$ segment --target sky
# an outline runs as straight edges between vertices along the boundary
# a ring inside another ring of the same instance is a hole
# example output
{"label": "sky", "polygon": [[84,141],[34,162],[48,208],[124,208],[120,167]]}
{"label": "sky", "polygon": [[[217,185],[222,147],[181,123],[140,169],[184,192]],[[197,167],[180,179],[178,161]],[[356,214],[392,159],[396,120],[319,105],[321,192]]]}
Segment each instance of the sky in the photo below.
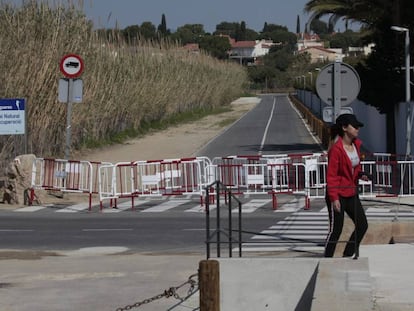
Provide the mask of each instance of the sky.
{"label": "sky", "polygon": [[161,22],[162,13],[166,18],[167,28],[174,32],[177,28],[186,24],[202,24],[206,32],[214,32],[217,24],[224,22],[246,22],[246,27],[261,32],[265,23],[286,26],[290,32],[296,32],[297,17],[299,14],[301,29],[302,30],[310,15],[304,13],[304,7],[308,0],[147,0],[84,0],[84,9],[88,18],[94,21],[95,28],[114,28],[116,24],[121,29],[131,25],[140,25],[144,22],[150,21],[157,27]]}
{"label": "sky", "polygon": [[[247,27],[260,33],[265,23],[286,26],[290,32],[296,32],[297,18],[299,15],[301,32],[310,16],[304,10],[305,4],[310,0],[36,0],[52,3],[83,3],[84,11],[87,17],[93,21],[95,28],[113,28],[117,26],[121,29],[133,25],[140,25],[144,22],[151,22],[157,27],[161,22],[162,13],[166,18],[167,28],[174,32],[177,28],[186,24],[202,24],[206,32],[214,32],[218,23],[225,22],[245,22]],[[25,0],[1,0],[5,2],[19,5]],[[343,23],[338,23],[336,30],[344,31]]]}

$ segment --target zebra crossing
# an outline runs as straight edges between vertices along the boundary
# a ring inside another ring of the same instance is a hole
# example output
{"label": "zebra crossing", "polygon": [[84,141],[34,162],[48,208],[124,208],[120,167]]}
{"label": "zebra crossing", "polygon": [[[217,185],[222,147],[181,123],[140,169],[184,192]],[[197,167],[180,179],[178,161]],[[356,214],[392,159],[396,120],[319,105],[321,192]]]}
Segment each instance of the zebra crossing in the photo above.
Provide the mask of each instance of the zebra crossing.
{"label": "zebra crossing", "polygon": [[[256,234],[251,237],[251,242],[247,242],[242,245],[243,252],[278,252],[285,251],[314,252],[323,253],[325,242],[329,227],[329,220],[327,208],[325,207],[316,212],[308,211],[296,211],[268,228]],[[401,221],[414,221],[414,213],[412,210],[408,211],[401,211],[385,208],[370,207],[366,209],[366,213],[368,221],[379,221],[390,222],[397,219]]]}
{"label": "zebra crossing", "polygon": [[[187,213],[205,213],[206,206],[201,204],[198,200],[181,198],[173,198],[169,199],[146,199],[134,200],[132,208],[132,202],[128,200],[118,203],[115,208],[105,207],[101,210],[97,204],[92,207],[92,211],[100,211],[103,213],[119,213],[133,210],[142,213],[162,213],[176,210]],[[292,212],[302,208],[305,206],[304,198],[293,199],[283,204],[275,210],[272,209],[272,199],[262,199],[252,198],[243,202],[242,207],[242,214],[248,214],[263,210],[276,213],[287,212]],[[35,206],[27,206],[14,209],[13,212],[22,213],[30,213],[44,211],[50,211],[58,213],[72,213],[87,212],[89,209],[89,204],[86,202],[64,206],[59,206],[51,204]],[[214,210],[218,207],[214,204],[210,204],[209,209]],[[231,213],[238,213],[238,208],[234,207]]]}
{"label": "zebra crossing", "polygon": [[[326,206],[322,208],[325,202],[313,204],[311,210],[307,211],[304,210],[305,202],[305,198],[301,197],[293,197],[285,200],[278,205],[277,209],[272,209],[272,200],[269,198],[246,198],[242,204],[242,214],[250,214],[259,212],[272,213],[287,213],[289,215],[275,225],[253,237],[256,247],[260,245],[259,242],[265,240],[267,245],[269,241],[283,240],[286,243],[287,240],[292,247],[300,248],[301,243],[293,243],[295,239],[299,240],[304,239],[306,240],[305,246],[307,247],[311,238],[315,238],[318,242],[324,240],[328,229],[328,218]],[[133,208],[131,200],[120,201],[115,208],[105,207],[101,210],[99,205],[95,204],[92,208],[92,212],[113,213],[120,213],[130,211],[149,214],[173,212],[180,212],[198,214],[204,214],[206,206],[199,203],[199,199],[189,198],[180,198],[174,197],[165,199],[144,199],[134,200]],[[89,204],[85,202],[69,205],[56,205],[52,204],[28,206],[13,209],[12,212],[21,213],[50,212],[63,214],[68,213],[84,213],[89,211]],[[366,211],[368,220],[379,220],[390,221],[396,218],[414,220],[414,210],[395,212],[390,208],[372,207],[368,207]],[[211,211],[216,209],[216,204],[210,204],[209,209]],[[232,208],[232,213],[238,213],[238,209],[236,206]],[[286,249],[286,244],[282,248]],[[304,231],[311,230],[311,232]]]}

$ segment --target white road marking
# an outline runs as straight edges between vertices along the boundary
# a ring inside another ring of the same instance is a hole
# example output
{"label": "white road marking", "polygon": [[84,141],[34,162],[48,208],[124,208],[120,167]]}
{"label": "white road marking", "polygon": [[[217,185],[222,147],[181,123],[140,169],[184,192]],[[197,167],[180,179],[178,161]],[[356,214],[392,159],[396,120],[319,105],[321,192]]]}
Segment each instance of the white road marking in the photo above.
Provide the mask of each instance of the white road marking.
{"label": "white road marking", "polygon": [[286,203],[282,204],[280,207],[275,210],[275,212],[295,212],[304,207],[305,205],[305,200],[306,199],[302,198],[297,199],[295,198]]}
{"label": "white road marking", "polygon": [[28,207],[19,208],[13,211],[18,212],[33,212],[41,210],[47,208],[47,206],[26,206]]}
{"label": "white road marking", "polygon": [[268,131],[273,117],[276,104],[276,97],[274,97],[272,108],[265,128],[259,149],[259,150],[258,154],[261,155],[263,151],[264,146]]}
{"label": "white road marking", "polygon": [[183,204],[190,202],[192,200],[170,200],[165,202],[150,208],[144,210],[141,212],[163,212],[167,210],[171,209]]}
{"label": "white road marking", "polygon": [[87,210],[89,207],[89,203],[78,203],[80,204],[71,205],[67,207],[56,211],[58,213],[75,213],[81,211]]}
{"label": "white road marking", "polygon": [[327,225],[322,226],[316,225],[304,225],[300,226],[294,225],[273,225],[275,226],[271,226],[270,229],[280,230],[293,229],[313,229],[318,230],[329,229],[329,226]]}
{"label": "white road marking", "polygon": [[[242,213],[251,213],[255,211],[261,207],[272,201],[268,199],[253,199],[248,202],[243,204],[242,205]],[[238,213],[238,208],[236,208],[232,210],[232,213]]]}
{"label": "white road marking", "polygon": [[263,240],[270,239],[279,239],[283,240],[288,239],[303,239],[305,238],[311,240],[309,241],[310,243],[312,239],[325,239],[326,237],[326,232],[325,234],[315,235],[305,235],[285,234],[277,236],[260,235],[256,235],[251,238],[254,239],[265,239]]}
{"label": "white road marking", "polygon": [[[327,231],[325,230],[292,230],[288,229],[290,230],[265,230],[261,231],[261,233],[268,234],[283,234],[287,233],[292,234],[302,234],[306,236],[308,235],[306,234],[313,234],[311,233],[318,234],[327,234]],[[328,229],[327,227],[326,229]]]}
{"label": "white road marking", "polygon": [[85,228],[87,229],[82,229],[82,231],[90,232],[99,231],[99,232],[104,231],[133,231],[133,229],[131,228],[90,228],[92,229]]}
{"label": "white road marking", "polygon": [[[205,213],[206,210],[205,205],[203,206],[200,204],[197,205],[189,209],[185,210],[185,212],[188,212]],[[209,208],[210,212],[214,207],[212,206],[210,206]]]}
{"label": "white road marking", "polygon": [[[290,245],[286,246],[279,246],[259,247],[254,247],[242,248],[243,253],[248,252],[277,252],[293,250],[298,251],[304,251],[302,252],[309,251],[319,251],[324,250],[324,247],[320,246],[305,246]],[[238,248],[234,248],[233,251],[238,251]],[[244,243],[243,246],[245,246]]]}
{"label": "white road marking", "polygon": [[29,229],[0,229],[0,232],[32,232],[35,230]]}

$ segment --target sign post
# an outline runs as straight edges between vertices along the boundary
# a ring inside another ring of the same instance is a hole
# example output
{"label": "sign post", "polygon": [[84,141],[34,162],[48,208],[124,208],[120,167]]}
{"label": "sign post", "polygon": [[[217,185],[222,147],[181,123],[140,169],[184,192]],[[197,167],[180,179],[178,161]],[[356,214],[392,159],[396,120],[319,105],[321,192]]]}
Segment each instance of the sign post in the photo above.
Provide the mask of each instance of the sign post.
{"label": "sign post", "polygon": [[[67,119],[66,134],[66,138],[65,159],[69,159],[71,142],[71,124],[72,104],[74,101],[74,80],[72,79],[79,77],[82,73],[84,68],[84,64],[82,59],[79,55],[73,54],[68,54],[63,57],[60,62],[60,71],[68,78],[66,102],[65,100],[62,101],[67,103]],[[59,99],[66,96],[59,93]],[[61,90],[61,86],[62,82],[60,80],[59,87],[59,91]]]}
{"label": "sign post", "polygon": [[335,123],[336,119],[344,110],[352,112],[352,108],[344,109],[342,107],[349,105],[357,98],[361,85],[359,76],[355,69],[351,66],[339,61],[324,66],[318,75],[316,82],[316,89],[319,96],[328,106],[333,106],[333,109],[329,107],[324,108],[323,120],[326,122],[330,122]]}
{"label": "sign post", "polygon": [[341,88],[341,63],[339,62],[334,62],[333,68],[334,72],[334,74],[333,81],[334,81],[333,88],[333,100],[334,98],[333,104],[334,108],[334,112],[332,120],[332,123],[335,123],[336,119],[340,114],[341,102],[341,97],[342,93]]}

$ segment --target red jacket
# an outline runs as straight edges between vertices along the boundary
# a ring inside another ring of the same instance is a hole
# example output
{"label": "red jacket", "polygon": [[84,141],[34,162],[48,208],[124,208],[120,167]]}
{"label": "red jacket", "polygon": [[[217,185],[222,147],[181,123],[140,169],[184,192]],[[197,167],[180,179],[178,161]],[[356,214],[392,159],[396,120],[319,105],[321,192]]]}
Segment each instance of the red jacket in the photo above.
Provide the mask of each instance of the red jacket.
{"label": "red jacket", "polygon": [[[327,186],[327,193],[331,202],[339,199],[339,196],[346,197],[350,197],[356,194],[356,188],[358,183],[359,175],[361,171],[361,164],[358,164],[353,170],[351,162],[343,146],[342,138],[338,137],[337,141],[332,145],[328,152]],[[361,159],[360,148],[362,141],[358,138],[353,141],[360,159]]]}

